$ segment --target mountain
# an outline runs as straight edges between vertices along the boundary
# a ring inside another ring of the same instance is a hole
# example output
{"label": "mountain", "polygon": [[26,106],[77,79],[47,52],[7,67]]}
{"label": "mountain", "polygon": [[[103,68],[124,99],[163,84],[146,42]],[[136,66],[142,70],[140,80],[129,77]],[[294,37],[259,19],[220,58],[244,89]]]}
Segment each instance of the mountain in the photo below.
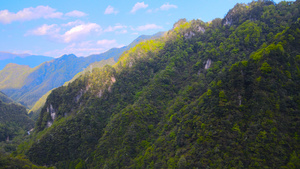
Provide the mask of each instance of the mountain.
{"label": "mountain", "polygon": [[[72,79],[66,82],[65,82],[63,86],[67,86],[70,83],[74,81],[82,75],[90,71],[95,68],[100,68],[106,65],[111,65],[115,64],[114,58],[109,58],[111,59],[104,60],[97,62],[95,62],[91,64],[81,72],[77,73]],[[47,98],[52,91],[53,89],[49,91],[40,98],[39,99],[30,110],[28,113],[31,118],[35,120],[37,119],[41,111],[41,110],[45,103]]]}
{"label": "mountain", "polygon": [[115,61],[118,61],[119,58],[123,52],[128,50],[136,45],[141,42],[147,40],[161,38],[159,37],[163,36],[164,32],[159,32],[153,35],[142,35],[137,38],[127,46],[126,46],[119,48],[113,48],[104,53],[105,54],[92,55],[91,54],[90,59],[98,58],[99,56],[100,55],[104,59],[108,59],[112,57],[110,56],[115,56],[113,57]]}
{"label": "mountain", "polygon": [[27,134],[27,131],[33,128],[34,126],[34,121],[28,117],[27,112],[25,107],[19,104],[12,102],[11,99],[6,96],[2,93],[0,93],[0,141],[3,141],[12,139],[16,136],[20,135],[20,133]]}
{"label": "mountain", "polygon": [[[29,66],[19,65],[12,63],[8,64],[4,69],[0,71],[0,90],[14,100],[30,108],[32,108],[37,101],[45,94],[49,91],[57,87],[62,86],[66,82],[70,80],[78,73],[82,71],[92,63],[111,58],[117,59],[124,51],[129,49],[129,47],[124,47],[120,48],[114,48],[104,53],[96,55],[92,55],[87,57],[77,57],[73,54],[67,55],[63,55],[62,57],[49,61],[43,63],[37,67],[31,68]],[[139,41],[151,38],[155,38],[159,36],[156,35],[152,36],[147,36],[139,37]],[[134,47],[135,41],[129,45]],[[112,64],[111,60],[108,62]]]}
{"label": "mountain", "polygon": [[0,91],[0,100],[5,103],[11,103],[14,101],[11,99],[3,93]]}
{"label": "mountain", "polygon": [[40,67],[32,68],[28,67],[30,66],[24,65],[19,65],[12,63],[10,63],[6,65],[4,69],[0,71],[0,91],[1,89],[10,88],[14,88],[18,89],[25,85],[26,84],[26,80],[30,74],[34,71]]}
{"label": "mountain", "polygon": [[6,52],[0,52],[0,60],[13,59],[17,57],[23,58],[29,56],[31,55],[29,54],[25,54],[27,53],[23,54],[17,54]]}
{"label": "mountain", "polygon": [[29,140],[20,145],[16,153],[20,155],[26,155],[31,161],[40,165],[56,166],[58,168],[74,168],[78,166],[85,168],[300,168],[300,150],[299,136],[300,88],[300,47],[300,22],[299,15],[300,2],[283,2],[276,4],[272,1],[254,1],[248,4],[238,4],[222,19],[215,19],[209,23],[198,20],[187,21],[183,19],[174,24],[173,29],[167,32],[161,38],[142,42],[122,54],[115,65],[94,69],[65,86],[54,89],[48,97],[35,126],[35,131]]}
{"label": "mountain", "polygon": [[13,54],[2,52],[0,52],[0,70],[2,70],[6,65],[10,63],[14,63],[20,65],[27,65],[32,68],[33,68],[43,63],[44,62],[49,61],[54,59],[55,58],[45,56],[37,55],[19,54]]}
{"label": "mountain", "polygon": [[[21,157],[15,158],[8,155],[6,155],[1,152],[0,153],[0,164],[1,168],[8,169],[12,168],[23,169],[33,168],[36,169],[47,169],[47,167],[45,167],[37,166],[33,164],[27,159],[22,159]],[[53,169],[52,167],[49,169]]]}

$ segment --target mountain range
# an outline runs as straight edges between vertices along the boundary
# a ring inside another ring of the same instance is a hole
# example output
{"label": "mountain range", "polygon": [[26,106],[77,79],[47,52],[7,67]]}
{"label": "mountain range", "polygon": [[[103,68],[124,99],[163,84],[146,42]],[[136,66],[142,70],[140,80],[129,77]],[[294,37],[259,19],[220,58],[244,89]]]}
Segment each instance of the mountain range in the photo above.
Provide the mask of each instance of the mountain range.
{"label": "mountain range", "polygon": [[[118,49],[113,49],[102,55],[102,60],[87,65],[87,60],[97,61],[100,56],[94,55],[85,59],[68,54],[34,68],[12,64],[7,65],[0,73],[0,83],[10,84],[27,92],[28,99],[30,94],[41,85],[55,84],[55,88],[47,88],[48,92],[37,103],[33,108],[41,113],[34,115],[36,122],[30,135],[21,134],[17,136],[14,129],[12,137],[22,138],[17,147],[1,142],[4,148],[0,153],[0,165],[6,168],[137,168],[176,168],[180,169],[193,168],[300,168],[300,85],[300,12],[300,1],[275,3],[271,0],[260,0],[245,4],[237,4],[222,18],[217,18],[209,22],[181,19],[173,25],[172,29],[148,40],[137,39],[135,45]],[[20,133],[30,129],[32,124],[19,118],[24,116],[29,119],[24,106],[15,103],[5,95],[11,90],[6,89],[0,95],[0,110],[8,116],[20,111],[21,116],[11,116],[11,120],[18,121]],[[4,139],[8,139],[5,130],[0,130]],[[15,92],[11,92],[11,96],[22,98]],[[18,81],[13,76],[19,78],[22,83],[13,84]],[[30,124],[26,129],[23,122]],[[28,81],[37,87],[30,87]],[[18,75],[11,73],[14,68]],[[62,76],[58,75],[62,72],[68,72]],[[14,109],[12,105],[22,106]],[[77,63],[81,58],[84,63]],[[83,67],[79,71],[76,66]],[[57,83],[57,79],[64,83]],[[0,123],[5,124],[7,119]],[[12,152],[9,156],[4,154]]]}
{"label": "mountain range", "polygon": [[44,56],[38,55],[20,54],[15,54],[4,52],[0,52],[0,70],[2,70],[6,65],[10,63],[14,63],[20,65],[26,65],[32,68],[33,68],[43,63],[44,62],[49,61],[54,59],[55,58]]}
{"label": "mountain range", "polygon": [[38,118],[33,132],[17,149],[11,157],[26,157],[35,164],[59,168],[258,168],[300,168],[299,118],[300,106],[300,47],[300,12],[300,1],[275,3],[269,0],[260,0],[245,4],[238,4],[226,14],[223,19],[217,18],[208,23],[198,20],[190,20],[182,19],[175,23],[173,29],[165,33],[161,38],[141,42],[122,54],[117,63],[83,72],[78,78],[64,86],[56,88],[49,94]]}
{"label": "mountain range", "polygon": [[[97,54],[86,57],[76,57],[74,54],[64,55],[62,57],[45,62],[33,68],[27,65],[19,65],[15,63],[10,63],[5,66],[3,70],[0,71],[0,90],[14,100],[30,108],[32,108],[37,101],[45,94],[49,91],[57,87],[62,86],[66,82],[70,80],[78,73],[82,71],[92,63],[99,61],[107,60],[110,58],[114,58],[116,61],[122,53],[137,44],[138,42],[149,39],[156,38],[162,35],[162,33],[157,33],[157,34],[150,36],[143,35],[139,37],[130,44],[121,48],[115,48],[111,49],[106,52],[101,54]],[[23,59],[30,58],[35,58],[40,56],[27,56]],[[106,64],[112,64],[115,62],[112,60]]]}

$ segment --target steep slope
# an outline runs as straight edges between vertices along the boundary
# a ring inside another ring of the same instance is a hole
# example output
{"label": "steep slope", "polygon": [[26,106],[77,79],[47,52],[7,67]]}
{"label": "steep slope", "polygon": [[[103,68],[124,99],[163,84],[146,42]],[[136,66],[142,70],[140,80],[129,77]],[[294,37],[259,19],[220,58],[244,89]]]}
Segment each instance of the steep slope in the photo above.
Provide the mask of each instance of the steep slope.
{"label": "steep slope", "polygon": [[6,95],[0,91],[0,100],[5,103],[10,103],[14,101],[11,99]]}
{"label": "steep slope", "polygon": [[10,140],[21,133],[23,134],[27,134],[27,131],[33,128],[34,126],[34,121],[28,117],[27,112],[25,107],[19,104],[13,103],[8,103],[2,102],[0,99],[0,141]]}
{"label": "steep slope", "polygon": [[0,164],[1,168],[6,169],[10,169],[14,168],[21,169],[26,169],[30,168],[39,169],[53,169],[53,167],[47,168],[49,167],[45,167],[37,166],[31,163],[28,159],[16,158],[11,157],[7,155],[5,155],[0,152]]}
{"label": "steep slope", "polygon": [[[94,68],[100,68],[106,65],[111,65],[115,64],[114,58],[109,58],[111,59],[104,60],[97,62],[95,62],[91,64],[81,72],[77,73],[72,79],[64,83],[64,86],[66,86],[70,83],[74,81],[78,78],[83,74],[90,71]],[[45,103],[47,98],[52,91],[53,90],[50,90],[37,101],[28,113],[31,118],[35,120],[37,119],[41,111],[41,110]]]}
{"label": "steep slope", "polygon": [[[74,55],[64,55],[61,57],[44,63],[34,68],[30,68],[29,66],[22,66],[15,64],[8,64],[4,69],[0,71],[0,90],[13,99],[17,101],[30,108],[32,108],[37,101],[45,94],[49,91],[57,87],[62,86],[66,82],[72,79],[74,76],[92,63],[111,58],[118,59],[121,54],[125,51],[129,49],[137,43],[135,41],[129,45],[131,46],[119,48],[114,48],[104,53],[96,55],[92,55],[87,57],[77,57]],[[140,42],[141,41],[147,39],[156,38],[160,36],[156,34],[152,36],[142,36],[138,38]]]}
{"label": "steep slope", "polygon": [[299,167],[299,116],[300,94],[299,86],[300,74],[299,70],[300,62],[299,40],[300,34],[299,11],[300,1],[275,4],[271,1],[254,1],[247,5],[238,3],[223,19],[215,19],[210,24],[197,20],[188,22],[181,20],[161,39],[142,42],[121,56],[117,64],[93,70],[68,85],[55,89],[49,96],[37,122],[34,134],[30,140],[19,146],[18,153],[24,152],[31,161],[43,165],[55,165],[59,168],[80,164],[90,168],[258,168]]}
{"label": "steep slope", "polygon": [[0,90],[2,90],[8,88],[14,88],[18,89],[25,85],[25,82],[27,78],[35,69],[28,67],[30,66],[23,65],[19,65],[12,63],[9,64],[8,63],[4,69],[0,71]]}

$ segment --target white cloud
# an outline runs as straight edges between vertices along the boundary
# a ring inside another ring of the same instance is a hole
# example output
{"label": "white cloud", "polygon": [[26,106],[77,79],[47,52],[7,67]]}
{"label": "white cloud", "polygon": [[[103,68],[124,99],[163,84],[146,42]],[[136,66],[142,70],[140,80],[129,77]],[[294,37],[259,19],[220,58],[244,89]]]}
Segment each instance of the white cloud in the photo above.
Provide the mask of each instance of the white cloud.
{"label": "white cloud", "polygon": [[147,10],[147,13],[152,13],[160,11],[166,11],[173,8],[175,9],[178,8],[177,6],[172,4],[166,3],[164,4],[158,8],[154,9],[151,9]]}
{"label": "white cloud", "polygon": [[50,37],[50,38],[60,42],[68,43],[84,39],[85,37],[90,35],[94,33],[98,33],[98,34],[102,32],[102,30],[101,26],[95,23],[90,23],[84,24],[86,23],[79,24],[80,21],[76,22],[70,22],[66,24],[62,24],[66,26],[71,26],[75,24],[77,26],[74,26],[63,34],[60,34],[61,30],[59,26],[55,24],[49,25],[45,24],[33,30],[28,31],[25,35],[26,36],[30,35],[41,36],[46,36]]}
{"label": "white cloud", "polygon": [[65,14],[66,16],[75,17],[82,17],[88,15],[86,13],[76,10],[70,12]]}
{"label": "white cloud", "polygon": [[145,31],[151,29],[162,29],[162,27],[155,24],[148,24],[146,25],[140,26],[137,28],[135,29],[138,31]]}
{"label": "white cloud", "polygon": [[4,10],[0,11],[0,22],[4,24],[8,24],[14,21],[26,21],[43,18],[45,19],[52,18],[61,18],[63,15],[64,14],[60,12],[56,12],[56,9],[54,9],[48,6],[38,6],[35,8],[31,7],[27,8],[22,9],[24,10],[19,11],[16,13],[9,12],[8,10]]}
{"label": "white cloud", "polygon": [[86,36],[91,34],[93,32],[100,32],[102,31],[101,26],[95,23],[89,23],[87,24],[83,24],[76,26],[72,28],[68,31],[66,32],[62,35],[63,39],[64,42],[69,43],[69,42],[77,40],[82,38]]}
{"label": "white cloud", "polygon": [[164,11],[174,8],[174,9],[179,8],[177,6],[172,4],[166,3],[167,4],[163,4],[160,8],[160,10],[164,10]]}
{"label": "white cloud", "polygon": [[104,13],[105,14],[116,14],[120,11],[115,10],[112,6],[109,5],[106,9]]}
{"label": "white cloud", "polygon": [[143,2],[137,2],[133,7],[131,11],[129,12],[134,13],[136,12],[136,11],[140,9],[144,9],[148,7],[148,4],[146,4]]}
{"label": "white cloud", "polygon": [[65,24],[62,24],[63,28],[64,27],[76,26],[79,25],[84,24],[84,22],[80,20],[76,20],[76,21],[69,22]]}
{"label": "white cloud", "polygon": [[135,32],[133,33],[130,34],[132,35],[138,35],[140,33]]}
{"label": "white cloud", "polygon": [[30,35],[42,36],[43,35],[54,35],[59,34],[57,33],[61,30],[60,29],[56,24],[49,25],[45,24],[33,30],[29,31],[25,34],[25,36]]}
{"label": "white cloud", "polygon": [[121,24],[117,24],[114,26],[110,26],[105,29],[104,32],[111,32],[115,31],[119,29],[125,29],[128,27],[126,26]]}

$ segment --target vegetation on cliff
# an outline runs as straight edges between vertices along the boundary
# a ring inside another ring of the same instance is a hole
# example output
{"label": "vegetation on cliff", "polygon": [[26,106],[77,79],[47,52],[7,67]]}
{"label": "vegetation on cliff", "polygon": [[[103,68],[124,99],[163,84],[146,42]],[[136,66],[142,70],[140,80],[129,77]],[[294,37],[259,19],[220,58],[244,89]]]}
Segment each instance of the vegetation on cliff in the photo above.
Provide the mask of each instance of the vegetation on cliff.
{"label": "vegetation on cliff", "polygon": [[36,123],[35,132],[28,140],[20,145],[14,154],[25,154],[32,162],[42,165],[54,165],[59,168],[210,168],[300,168],[299,114],[300,110],[300,48],[300,24],[300,1],[275,3],[268,0],[261,0],[245,4],[238,4],[228,12],[224,19],[216,19],[208,23],[197,20],[187,21],[183,19],[176,23],[172,29],[159,39],[142,42],[123,54],[115,65],[95,69],[82,75],[73,82],[52,91],[47,100]]}

